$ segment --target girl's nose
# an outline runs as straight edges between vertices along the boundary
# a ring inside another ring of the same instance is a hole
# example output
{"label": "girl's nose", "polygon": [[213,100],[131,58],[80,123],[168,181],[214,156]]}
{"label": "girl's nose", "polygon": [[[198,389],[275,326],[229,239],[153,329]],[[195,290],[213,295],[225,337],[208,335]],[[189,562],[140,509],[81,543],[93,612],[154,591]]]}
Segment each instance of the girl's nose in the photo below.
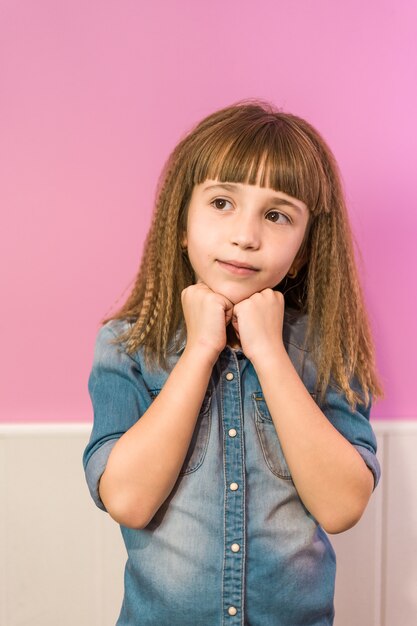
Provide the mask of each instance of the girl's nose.
{"label": "girl's nose", "polygon": [[247,218],[245,219],[241,216],[234,221],[231,232],[231,241],[234,245],[238,245],[243,248],[252,248],[256,249],[259,248],[260,242],[260,237],[259,228],[255,223],[253,219]]}

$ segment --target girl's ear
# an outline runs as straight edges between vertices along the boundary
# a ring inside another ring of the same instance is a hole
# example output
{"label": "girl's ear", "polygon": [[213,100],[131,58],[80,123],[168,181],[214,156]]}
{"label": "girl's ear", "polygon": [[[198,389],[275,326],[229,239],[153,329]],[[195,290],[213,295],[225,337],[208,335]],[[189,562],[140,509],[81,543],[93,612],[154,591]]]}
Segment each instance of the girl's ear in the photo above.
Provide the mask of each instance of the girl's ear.
{"label": "girl's ear", "polygon": [[296,255],[294,261],[293,259],[292,267],[296,269],[297,272],[300,271],[303,266],[307,263],[308,259],[308,232],[306,234],[303,241]]}
{"label": "girl's ear", "polygon": [[307,252],[305,248],[304,249],[302,253],[302,254],[295,259],[294,264],[298,271],[306,264],[307,260]]}
{"label": "girl's ear", "polygon": [[186,250],[187,248],[187,238],[186,233],[184,233],[181,239],[180,245],[182,250]]}
{"label": "girl's ear", "polygon": [[306,263],[307,261],[307,256],[305,248],[300,255],[299,253],[298,253],[293,261],[289,271],[288,270],[287,276],[290,278],[295,278],[300,270],[301,270]]}

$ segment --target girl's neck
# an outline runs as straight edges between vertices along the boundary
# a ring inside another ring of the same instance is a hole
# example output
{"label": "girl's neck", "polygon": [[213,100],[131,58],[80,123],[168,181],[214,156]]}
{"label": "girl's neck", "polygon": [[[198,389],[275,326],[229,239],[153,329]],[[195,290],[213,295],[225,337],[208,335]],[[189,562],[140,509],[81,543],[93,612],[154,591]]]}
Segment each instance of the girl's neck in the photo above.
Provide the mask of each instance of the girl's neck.
{"label": "girl's neck", "polygon": [[227,345],[232,348],[237,349],[241,349],[241,345],[234,329],[234,328],[231,323],[227,326],[226,330],[227,338]]}

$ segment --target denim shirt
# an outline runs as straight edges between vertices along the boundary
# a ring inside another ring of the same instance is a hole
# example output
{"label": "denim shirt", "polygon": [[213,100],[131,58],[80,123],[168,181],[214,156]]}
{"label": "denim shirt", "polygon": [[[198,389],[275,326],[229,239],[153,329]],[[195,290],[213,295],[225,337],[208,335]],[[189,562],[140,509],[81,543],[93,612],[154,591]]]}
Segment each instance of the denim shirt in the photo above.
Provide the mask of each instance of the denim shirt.
{"label": "denim shirt", "polygon": [[[299,498],[287,464],[254,367],[242,351],[226,346],[214,366],[187,454],[174,489],[144,529],[121,528],[128,556],[125,572],[125,591],[117,626],[324,626],[333,624],[334,610],[335,554],[327,535]],[[108,342],[127,328],[127,321],[111,320],[99,330],[88,385],[94,411],[94,422],[90,440],[84,452],[83,461],[88,487],[97,506],[106,510],[99,496],[98,483],[114,444],[144,413],[162,388],[169,375],[164,369],[151,373],[145,367],[141,348],[131,357],[119,345],[112,345]],[[369,407],[360,406],[352,413],[344,395],[337,386],[331,385],[320,408],[333,425],[354,446],[374,475],[375,487],[380,477],[380,468],[376,455],[376,440],[369,421]],[[307,319],[288,307],[285,311],[283,335],[286,349],[298,373],[314,399],[315,367],[308,352],[302,349]],[[184,344],[178,352],[169,357],[171,370],[184,348]]]}

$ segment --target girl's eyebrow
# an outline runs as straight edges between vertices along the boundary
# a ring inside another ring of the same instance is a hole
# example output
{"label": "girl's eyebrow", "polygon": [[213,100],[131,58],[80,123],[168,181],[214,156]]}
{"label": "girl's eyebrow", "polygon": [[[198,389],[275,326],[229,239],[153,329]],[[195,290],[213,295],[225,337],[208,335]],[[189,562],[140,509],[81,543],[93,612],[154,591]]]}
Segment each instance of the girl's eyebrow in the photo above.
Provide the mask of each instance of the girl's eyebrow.
{"label": "girl's eyebrow", "polygon": [[[239,192],[240,190],[237,184],[233,183],[219,183],[207,186],[202,191],[207,191],[212,190],[217,188],[233,192]],[[301,213],[303,212],[300,206],[294,203],[287,199],[276,196],[271,196],[268,200],[275,203],[292,207]]]}

